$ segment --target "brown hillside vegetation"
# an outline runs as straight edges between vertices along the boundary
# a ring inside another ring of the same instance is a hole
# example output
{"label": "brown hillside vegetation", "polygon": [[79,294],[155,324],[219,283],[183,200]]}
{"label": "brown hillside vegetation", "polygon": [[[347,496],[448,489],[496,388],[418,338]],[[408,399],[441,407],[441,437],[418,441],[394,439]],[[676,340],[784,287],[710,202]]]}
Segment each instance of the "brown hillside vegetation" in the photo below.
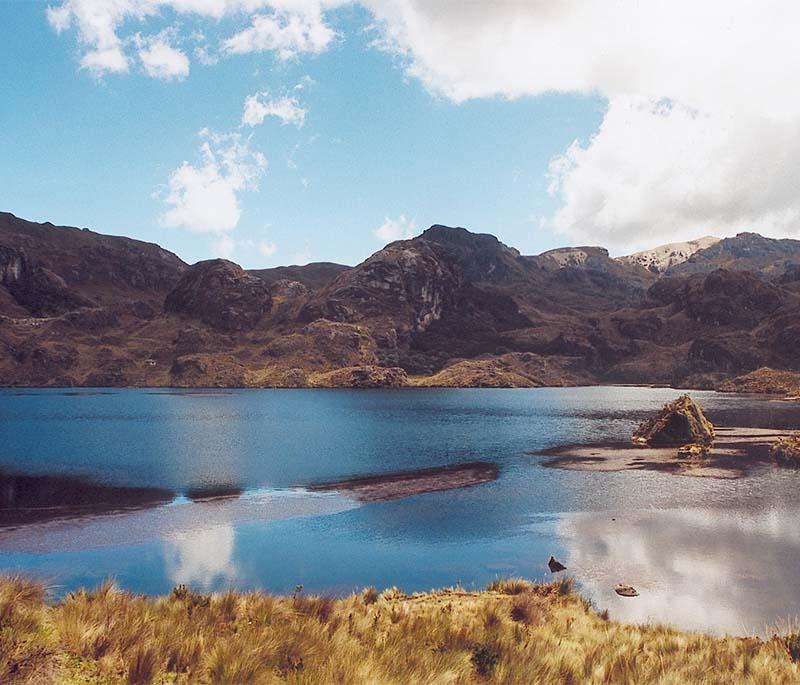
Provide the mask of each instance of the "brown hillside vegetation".
{"label": "brown hillside vegetation", "polygon": [[316,684],[507,683],[659,683],[663,684],[796,683],[800,679],[798,640],[790,636],[763,641],[755,638],[715,638],[656,626],[628,625],[610,621],[572,591],[568,580],[539,586],[523,580],[495,581],[483,593],[451,589],[408,597],[393,588],[380,594],[372,588],[339,600],[305,596],[300,587],[294,596],[279,597],[256,593],[200,595],[179,586],[169,597],[149,598],[132,595],[106,585],[93,592],[78,591],[52,606],[46,604],[44,587],[26,580],[5,577],[0,583],[0,682],[11,684],[115,685],[119,683]]}

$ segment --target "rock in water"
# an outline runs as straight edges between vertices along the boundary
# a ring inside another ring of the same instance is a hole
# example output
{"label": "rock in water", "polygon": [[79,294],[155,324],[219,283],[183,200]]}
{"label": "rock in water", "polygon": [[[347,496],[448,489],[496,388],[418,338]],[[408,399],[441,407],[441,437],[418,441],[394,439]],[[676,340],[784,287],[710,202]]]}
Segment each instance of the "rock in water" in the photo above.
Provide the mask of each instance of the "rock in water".
{"label": "rock in water", "polygon": [[712,424],[704,415],[701,409],[687,394],[664,406],[660,413],[644,422],[635,430],[632,437],[634,444],[654,446],[681,446],[689,444],[708,445],[712,443],[714,438],[714,429]]}
{"label": "rock in water", "polygon": [[771,447],[771,456],[777,462],[793,466],[800,466],[800,433],[796,433],[792,435],[778,439]]}
{"label": "rock in water", "polygon": [[678,450],[678,458],[685,459],[699,459],[706,458],[709,453],[709,446],[705,444],[692,443],[690,444],[681,446]]}
{"label": "rock in water", "polygon": [[567,567],[558,561],[552,556],[551,556],[548,562],[548,566],[550,571],[554,573],[566,570]]}
{"label": "rock in water", "polygon": [[638,591],[633,587],[629,585],[622,584],[618,584],[615,588],[615,592],[619,595],[625,597],[635,597],[639,595]]}

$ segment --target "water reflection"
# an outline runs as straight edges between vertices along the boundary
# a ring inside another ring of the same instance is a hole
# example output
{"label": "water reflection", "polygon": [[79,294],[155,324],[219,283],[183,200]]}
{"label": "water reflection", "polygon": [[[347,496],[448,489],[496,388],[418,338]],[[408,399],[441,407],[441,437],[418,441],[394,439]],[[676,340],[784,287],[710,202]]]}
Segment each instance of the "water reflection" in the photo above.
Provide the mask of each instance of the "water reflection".
{"label": "water reflection", "polygon": [[231,524],[222,524],[195,530],[178,532],[164,538],[164,551],[165,571],[173,585],[183,584],[199,590],[207,591],[221,587],[234,587],[237,583],[237,568],[234,560],[235,540],[235,531]]}
{"label": "water reflection", "polygon": [[[655,621],[690,629],[733,634],[769,633],[777,621],[794,618],[800,606],[800,586],[797,582],[797,570],[800,566],[800,531],[797,526],[798,510],[772,509],[761,513],[713,510],[676,510],[641,512],[608,512],[565,515],[558,528],[568,550],[567,565],[597,606],[608,609],[614,618],[633,622]],[[621,598],[614,593],[614,586],[621,582],[635,586],[641,594],[635,598]]]}
{"label": "water reflection", "polygon": [[173,500],[174,492],[163,488],[110,486],[72,477],[10,474],[0,471],[0,526],[21,525],[88,515],[99,515],[157,506]]}

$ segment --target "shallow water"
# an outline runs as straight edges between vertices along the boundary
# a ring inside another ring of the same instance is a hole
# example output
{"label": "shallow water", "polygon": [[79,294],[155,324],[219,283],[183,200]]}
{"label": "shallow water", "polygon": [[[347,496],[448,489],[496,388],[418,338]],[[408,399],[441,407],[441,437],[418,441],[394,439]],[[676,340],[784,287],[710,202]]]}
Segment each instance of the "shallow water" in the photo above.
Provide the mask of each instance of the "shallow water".
{"label": "shallow water", "polygon": [[[800,473],[764,465],[739,480],[682,477],[651,471],[600,473],[544,468],[547,449],[559,444],[625,440],[636,423],[677,394],[675,390],[617,387],[569,389],[348,391],[344,390],[243,390],[195,394],[133,389],[83,395],[54,390],[0,390],[0,563],[0,570],[30,572],[51,582],[57,594],[113,576],[121,586],[140,592],[163,593],[182,582],[207,591],[230,587],[290,591],[300,582],[309,591],[344,593],[357,587],[397,585],[408,591],[455,584],[479,588],[497,576],[546,577],[549,554],[561,559],[595,605],[624,620],[652,620],[713,632],[754,633],[800,615],[800,526]],[[476,462],[496,462],[499,478],[473,487],[418,495],[387,502],[362,503],[341,493],[309,492],[307,486],[362,476]],[[693,392],[714,422],[725,425],[786,428],[800,427],[800,405],[760,398]],[[619,598],[612,590],[619,581],[636,586],[638,598]]]}

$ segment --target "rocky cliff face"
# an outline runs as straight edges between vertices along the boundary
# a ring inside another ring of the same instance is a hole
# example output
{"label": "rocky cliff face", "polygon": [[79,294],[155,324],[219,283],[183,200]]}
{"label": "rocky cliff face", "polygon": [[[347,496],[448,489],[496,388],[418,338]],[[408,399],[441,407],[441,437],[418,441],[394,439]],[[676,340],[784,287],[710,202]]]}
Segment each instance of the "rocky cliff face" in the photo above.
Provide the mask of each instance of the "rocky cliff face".
{"label": "rocky cliff face", "polygon": [[0,285],[4,286],[15,302],[26,309],[32,315],[41,317],[59,314],[81,307],[92,306],[92,301],[69,288],[63,278],[30,259],[23,249],[11,247],[0,244]]}
{"label": "rocky cliff face", "polygon": [[391,243],[354,268],[324,263],[247,272],[229,260],[212,260],[189,266],[156,245],[74,229],[35,224],[0,213],[0,375],[8,385],[230,385],[294,387],[431,385],[496,387],[625,382],[710,387],[762,367],[800,370],[796,344],[800,329],[800,243],[745,234],[702,248],[662,273],[636,260],[612,259],[604,248],[589,246],[563,248],[528,257],[488,235],[436,225],[414,239]]}
{"label": "rocky cliff face", "polygon": [[186,271],[174,288],[168,293],[164,302],[164,312],[176,314],[199,320],[211,327],[224,331],[252,330],[271,307],[271,297],[269,289],[263,280],[249,274],[236,264],[225,259],[216,259],[197,263]]}

